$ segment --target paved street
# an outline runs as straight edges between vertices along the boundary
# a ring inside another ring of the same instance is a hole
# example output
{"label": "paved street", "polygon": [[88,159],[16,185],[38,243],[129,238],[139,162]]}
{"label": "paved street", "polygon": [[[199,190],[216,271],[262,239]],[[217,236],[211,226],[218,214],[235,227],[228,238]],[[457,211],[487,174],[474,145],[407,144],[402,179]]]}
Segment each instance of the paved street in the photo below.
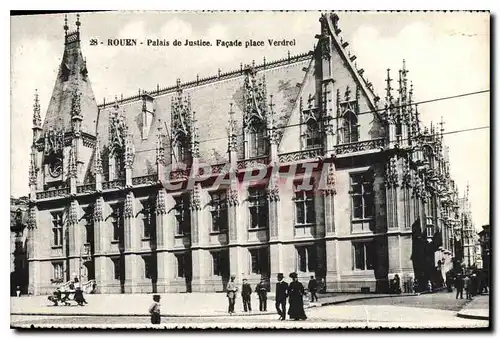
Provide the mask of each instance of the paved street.
{"label": "paved street", "polygon": [[[372,327],[374,328],[383,327],[428,328],[438,328],[442,327],[457,328],[488,327],[488,321],[484,320],[463,319],[456,316],[457,311],[465,304],[465,300],[458,300],[450,293],[437,293],[424,295],[393,298],[389,297],[348,302],[343,304],[311,308],[307,310],[308,319],[304,321],[278,321],[276,314],[267,314],[248,316],[237,316],[229,317],[225,315],[208,317],[162,317],[162,326],[155,325],[156,328],[171,328],[187,326],[192,327],[222,327],[253,328],[257,327],[304,328]],[[28,327],[32,324],[36,326],[47,327],[55,325],[63,327],[85,326],[127,328],[138,328],[151,327],[148,316],[128,316],[124,317],[116,316],[45,316],[11,316],[11,324],[15,326]]]}

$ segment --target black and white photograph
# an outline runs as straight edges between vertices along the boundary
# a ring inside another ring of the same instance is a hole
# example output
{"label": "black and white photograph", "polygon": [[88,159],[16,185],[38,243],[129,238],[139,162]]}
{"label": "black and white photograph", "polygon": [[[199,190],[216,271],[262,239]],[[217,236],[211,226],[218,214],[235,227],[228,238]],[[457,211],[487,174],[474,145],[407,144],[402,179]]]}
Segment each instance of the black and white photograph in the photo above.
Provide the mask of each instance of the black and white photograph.
{"label": "black and white photograph", "polygon": [[490,329],[491,260],[490,231],[490,13],[486,11],[123,11],[10,13],[10,169],[10,327],[16,329],[246,329]]}

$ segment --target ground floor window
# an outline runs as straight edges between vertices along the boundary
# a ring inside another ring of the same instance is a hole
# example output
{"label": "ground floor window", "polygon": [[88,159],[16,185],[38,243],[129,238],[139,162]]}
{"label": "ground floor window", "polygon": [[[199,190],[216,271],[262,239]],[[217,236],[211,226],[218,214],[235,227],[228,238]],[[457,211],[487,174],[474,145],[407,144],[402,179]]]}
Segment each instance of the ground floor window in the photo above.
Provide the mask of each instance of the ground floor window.
{"label": "ground floor window", "polygon": [[217,251],[211,252],[213,266],[212,264],[212,275],[216,276],[227,277],[229,274],[229,253],[226,249],[222,251]]}
{"label": "ground floor window", "polygon": [[353,270],[370,270],[374,269],[374,260],[376,255],[374,243],[373,241],[365,241],[361,242],[353,242]]}
{"label": "ground floor window", "polygon": [[192,265],[191,255],[188,253],[181,253],[175,255],[176,257],[176,266],[177,270],[176,275],[177,278],[189,278],[191,277]]}
{"label": "ground floor window", "polygon": [[61,262],[54,262],[56,263],[52,263],[53,267],[53,279],[56,280],[62,280],[64,272],[63,271],[63,263]]}
{"label": "ground floor window", "polygon": [[317,247],[313,245],[304,246],[296,247],[296,267],[297,271],[304,272],[315,272],[317,268]]}
{"label": "ground floor window", "polygon": [[263,276],[268,276],[269,272],[269,260],[270,260],[268,247],[261,247],[249,250],[250,256],[250,269],[251,273],[256,274],[265,275]]}
{"label": "ground floor window", "polygon": [[120,258],[113,258],[112,261],[113,261],[114,273],[114,279],[116,280],[120,280],[121,276],[121,265]]}

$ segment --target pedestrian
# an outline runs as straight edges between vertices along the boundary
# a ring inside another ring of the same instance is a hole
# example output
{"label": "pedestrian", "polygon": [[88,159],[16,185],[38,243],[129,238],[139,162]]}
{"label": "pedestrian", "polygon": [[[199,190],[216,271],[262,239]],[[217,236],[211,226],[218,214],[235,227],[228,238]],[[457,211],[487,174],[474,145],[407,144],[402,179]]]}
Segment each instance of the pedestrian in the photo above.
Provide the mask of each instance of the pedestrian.
{"label": "pedestrian", "polygon": [[289,299],[289,309],[288,313],[291,319],[298,320],[303,320],[307,319],[304,311],[303,296],[305,293],[304,286],[298,280],[297,273],[293,272],[289,276],[292,280],[288,287],[288,292],[287,292]]}
{"label": "pedestrian", "polygon": [[432,292],[433,288],[432,289],[432,284],[431,280],[428,280],[427,284],[427,288],[428,292]]}
{"label": "pedestrian", "polygon": [[419,283],[418,278],[414,278],[413,283],[413,288],[412,286],[413,293],[417,293],[419,290]]}
{"label": "pedestrian", "polygon": [[16,289],[16,293],[17,297],[20,297],[21,293],[20,286],[17,286]]}
{"label": "pedestrian", "polygon": [[318,293],[326,293],[326,283],[324,278],[321,278],[320,283],[320,292]]}
{"label": "pedestrian", "polygon": [[466,292],[466,298],[467,300],[471,300],[472,299],[471,295],[470,286],[470,279],[468,275],[467,274],[463,280],[463,285]]}
{"label": "pedestrian", "polygon": [[229,305],[228,306],[228,312],[231,316],[234,312],[234,311],[236,295],[238,289],[235,282],[234,283],[235,277],[231,275],[230,281],[227,285],[226,289],[227,291],[227,296]]}
{"label": "pedestrian", "polygon": [[457,274],[456,278],[455,279],[456,294],[456,298],[457,300],[460,295],[460,299],[463,299],[463,294],[464,282],[462,278],[461,274]]}
{"label": "pedestrian", "polygon": [[278,281],[276,285],[276,289],[275,306],[277,311],[280,316],[279,320],[285,320],[286,318],[286,302],[287,298],[288,284],[284,281],[283,280],[284,276],[283,273],[278,273],[277,278]]}
{"label": "pedestrian", "polygon": [[395,276],[393,280],[393,283],[394,293],[399,294],[401,293],[400,283],[400,279],[398,274],[395,274]]}
{"label": "pedestrian", "polygon": [[160,297],[160,295],[156,294],[154,295],[153,296],[153,302],[151,306],[149,308],[150,317],[152,325],[153,324],[160,324],[161,322]]}
{"label": "pedestrian", "polygon": [[250,311],[248,312],[252,312],[251,305],[251,297],[252,289],[250,285],[247,280],[248,279],[243,279],[241,295],[242,295],[242,299],[244,308],[244,312]]}
{"label": "pedestrian", "polygon": [[88,303],[85,299],[83,295],[83,292],[80,286],[79,286],[75,288],[74,299],[77,303],[80,306],[84,306],[84,304],[88,304]]}
{"label": "pedestrian", "polygon": [[308,289],[311,295],[310,302],[313,302],[318,300],[317,294],[317,282],[314,276],[311,276],[308,285]]}
{"label": "pedestrian", "polygon": [[260,282],[257,285],[255,290],[258,296],[259,300],[259,311],[264,312],[268,311],[267,310],[267,291],[268,291],[266,279],[262,277]]}
{"label": "pedestrian", "polygon": [[477,277],[476,273],[473,273],[471,277],[470,285],[471,293],[471,297],[475,297],[477,295],[477,291],[478,287]]}

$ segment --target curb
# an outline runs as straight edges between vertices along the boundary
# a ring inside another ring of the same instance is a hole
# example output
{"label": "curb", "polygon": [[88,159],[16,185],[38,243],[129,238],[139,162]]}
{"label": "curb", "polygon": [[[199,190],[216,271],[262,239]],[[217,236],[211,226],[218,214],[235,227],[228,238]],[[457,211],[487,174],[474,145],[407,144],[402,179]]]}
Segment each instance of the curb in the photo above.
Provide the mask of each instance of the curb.
{"label": "curb", "polygon": [[466,319],[483,320],[489,320],[489,316],[475,315],[463,313],[458,312],[460,313],[457,313],[457,317]]}
{"label": "curb", "polygon": [[[86,316],[93,317],[97,316],[118,317],[149,317],[149,314],[141,313],[116,314],[104,313],[35,313],[13,312],[12,311],[11,316],[49,316],[72,317],[81,317]],[[245,313],[235,313],[231,316],[226,313],[216,314],[162,314],[162,317],[169,318],[179,318],[186,317],[195,318],[204,317],[208,318],[225,317],[233,317],[265,315],[270,315],[277,314],[274,312],[259,312]],[[420,294],[396,294],[392,295],[378,295],[353,297],[343,300],[326,302],[313,304],[304,309],[340,304],[359,300],[383,298],[402,297],[418,296]]]}

